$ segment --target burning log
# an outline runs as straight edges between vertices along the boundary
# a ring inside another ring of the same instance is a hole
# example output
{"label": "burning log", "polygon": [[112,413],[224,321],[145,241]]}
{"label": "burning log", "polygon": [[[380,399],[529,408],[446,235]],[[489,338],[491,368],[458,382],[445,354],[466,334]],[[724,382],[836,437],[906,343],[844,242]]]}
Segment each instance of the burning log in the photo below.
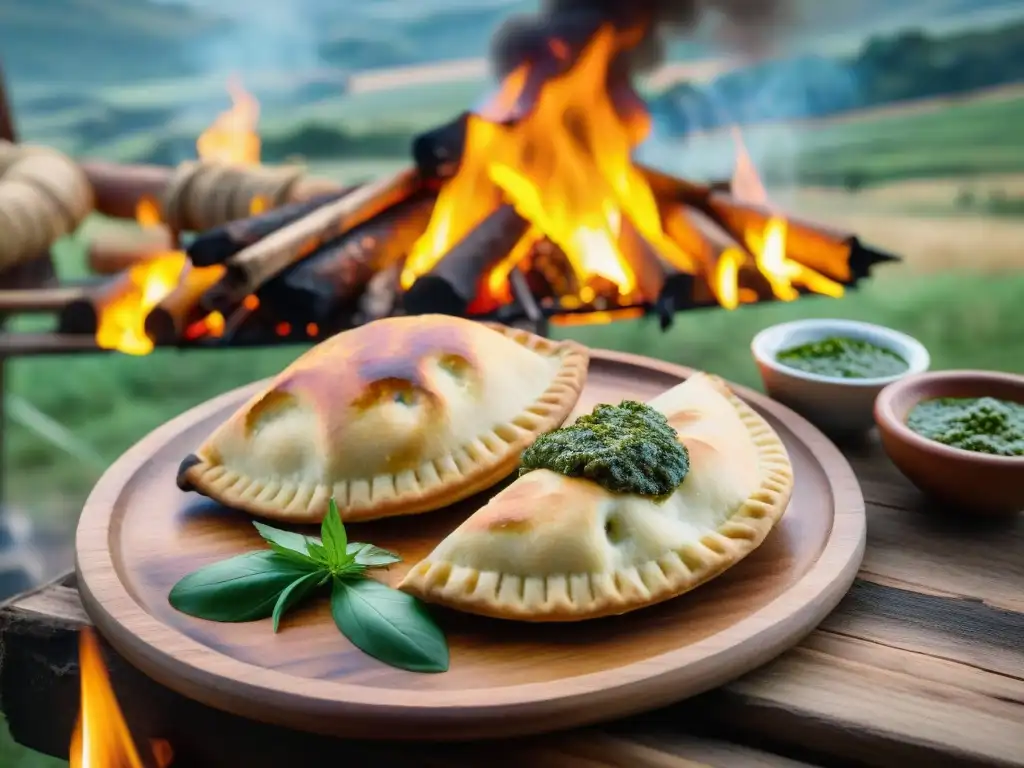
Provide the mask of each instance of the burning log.
{"label": "burning log", "polygon": [[421,177],[413,168],[357,188],[334,202],[321,206],[306,216],[276,231],[239,252],[225,262],[227,270],[221,281],[204,296],[204,309],[223,311],[237,305],[245,296],[253,293],[269,280],[326,244],[416,193],[421,189]]}
{"label": "burning log", "polygon": [[302,201],[287,204],[257,215],[235,220],[223,225],[202,232],[188,246],[187,253],[192,263],[198,267],[206,267],[216,264],[222,264],[239,252],[285,226],[295,222],[325,205],[335,201],[352,191],[353,186],[317,195]]}
{"label": "burning log", "polygon": [[680,203],[698,207],[706,204],[710,195],[715,192],[728,192],[731,186],[731,180],[717,180],[704,184],[689,181],[657,170],[641,164],[637,165],[655,196],[662,205],[670,205]]}
{"label": "burning log", "polygon": [[[80,166],[94,192],[96,210],[106,215],[117,218],[134,219],[140,202],[145,199],[163,200],[178,169],[152,165],[123,165],[99,161],[83,161]],[[339,185],[333,181],[304,177],[295,179],[293,185],[287,188],[287,197],[282,203],[299,201],[337,190]],[[226,181],[235,185],[244,185],[249,174],[258,173],[254,168],[241,168],[245,175],[232,177]],[[246,209],[242,215],[247,217],[253,211]],[[182,190],[179,194],[187,194],[187,190]]]}
{"label": "burning log", "polygon": [[60,333],[93,335],[98,346],[105,349],[114,349],[131,354],[145,354],[153,350],[153,344],[145,331],[145,320],[151,310],[178,287],[188,261],[183,252],[171,252],[166,255],[134,266],[86,293],[82,299],[69,303],[61,314],[58,325]]}
{"label": "burning log", "polygon": [[655,303],[662,293],[666,279],[666,265],[651,245],[641,234],[628,217],[623,217],[618,244],[619,251],[628,262],[634,273],[640,302]]}
{"label": "burning log", "polygon": [[437,179],[449,179],[455,175],[460,165],[465,144],[470,112],[464,112],[452,120],[415,136],[412,143],[413,159],[417,167],[425,177]]}
{"label": "burning log", "polygon": [[785,257],[843,285],[850,285],[867,276],[871,267],[877,264],[899,261],[897,256],[863,246],[855,235],[824,225],[782,216],[767,206],[741,202],[730,195],[719,192],[711,195],[708,200],[709,211],[733,233],[738,234],[754,252],[759,249],[750,241],[762,237],[773,219],[784,221],[785,231]]}
{"label": "burning log", "polygon": [[[204,320],[203,314],[199,307],[200,298],[223,276],[224,268],[218,265],[212,267],[198,268],[193,265],[186,264],[176,286],[145,318],[144,329],[147,336],[155,345],[173,345],[185,339],[187,329],[195,323]],[[208,322],[204,328],[204,335],[218,336],[218,331],[222,331],[223,319],[219,321]]]}
{"label": "burning log", "polygon": [[103,275],[112,275],[117,274],[135,265],[166,253],[173,249],[170,233],[164,228],[153,228],[153,235],[113,231],[100,233],[94,236],[88,246],[87,263],[92,272]]}
{"label": "burning log", "polygon": [[753,257],[733,236],[700,210],[685,205],[675,205],[668,209],[664,218],[667,232],[680,247],[696,261],[699,274],[706,283],[712,297],[726,308],[735,308],[740,302],[739,278],[741,267],[753,261]]}
{"label": "burning log", "polygon": [[101,313],[112,308],[119,302],[130,296],[135,291],[135,283],[129,271],[125,271],[86,291],[65,305],[58,318],[58,333],[69,334],[95,335],[99,327]]}
{"label": "burning log", "polygon": [[375,274],[387,270],[404,258],[425,227],[433,209],[435,197],[432,193],[421,193],[394,206],[321,248],[264,286],[260,292],[260,298],[285,319],[295,322],[312,323],[321,328],[334,328],[343,315],[355,309],[357,300]]}
{"label": "burning log", "polygon": [[479,292],[482,281],[490,270],[509,255],[530,229],[530,223],[519,214],[511,204],[503,204],[490,214],[450,250],[425,274],[418,277],[402,298],[402,306],[408,314],[438,313],[463,316]]}

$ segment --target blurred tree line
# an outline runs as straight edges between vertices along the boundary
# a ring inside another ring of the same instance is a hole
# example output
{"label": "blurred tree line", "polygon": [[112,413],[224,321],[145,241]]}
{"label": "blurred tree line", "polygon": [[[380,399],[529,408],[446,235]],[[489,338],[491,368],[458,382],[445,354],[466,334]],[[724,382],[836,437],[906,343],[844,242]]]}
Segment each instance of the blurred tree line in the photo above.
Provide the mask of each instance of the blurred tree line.
{"label": "blurred tree line", "polygon": [[963,94],[983,88],[1024,81],[1024,21],[997,28],[936,37],[919,30],[906,30],[894,35],[870,37],[856,55],[846,58],[803,56],[770,61],[725,74],[707,84],[680,83],[648,101],[655,119],[664,131],[676,135],[733,124],[821,117],[883,104],[939,96]]}

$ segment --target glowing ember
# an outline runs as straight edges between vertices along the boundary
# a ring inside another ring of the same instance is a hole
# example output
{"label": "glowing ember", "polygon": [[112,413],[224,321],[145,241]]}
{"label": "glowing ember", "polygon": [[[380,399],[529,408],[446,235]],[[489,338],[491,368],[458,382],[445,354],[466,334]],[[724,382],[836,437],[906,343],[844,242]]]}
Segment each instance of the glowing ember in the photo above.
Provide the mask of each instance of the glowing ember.
{"label": "glowing ember", "polygon": [[231,78],[227,86],[232,102],[232,108],[218,115],[213,124],[199,135],[196,146],[198,157],[203,160],[214,160],[233,164],[250,165],[259,164],[261,156],[261,143],[256,129],[260,110],[258,101],[244,89],[236,78]]}
{"label": "glowing ember", "polygon": [[[563,250],[581,288],[593,288],[603,279],[615,287],[622,304],[651,298],[638,295],[636,271],[617,245],[625,216],[664,259],[679,269],[693,271],[693,261],[664,234],[658,207],[648,183],[631,161],[632,148],[645,136],[648,125],[645,111],[620,115],[608,89],[608,68],[615,56],[637,42],[636,30],[620,32],[609,26],[601,28],[569,70],[545,83],[529,112],[508,126],[488,120],[516,101],[527,78],[523,66],[513,72],[485,111],[468,119],[465,145],[459,171],[442,189],[426,232],[415,244],[401,276],[403,288],[408,288],[505,198],[544,235]],[[506,263],[500,268],[506,275],[513,265]]]}
{"label": "glowing ember", "polygon": [[154,198],[147,196],[142,196],[136,206],[136,219],[138,224],[144,228],[151,228],[160,226],[162,223],[160,204]]}
{"label": "glowing ember", "polygon": [[[81,684],[81,696],[80,711],[72,737],[70,749],[70,768],[141,768],[145,765],[133,740],[111,685],[97,640],[92,631],[85,629],[80,634],[79,660]],[[173,758],[172,750],[166,741],[160,740],[152,743],[152,763],[161,768],[169,766]]]}

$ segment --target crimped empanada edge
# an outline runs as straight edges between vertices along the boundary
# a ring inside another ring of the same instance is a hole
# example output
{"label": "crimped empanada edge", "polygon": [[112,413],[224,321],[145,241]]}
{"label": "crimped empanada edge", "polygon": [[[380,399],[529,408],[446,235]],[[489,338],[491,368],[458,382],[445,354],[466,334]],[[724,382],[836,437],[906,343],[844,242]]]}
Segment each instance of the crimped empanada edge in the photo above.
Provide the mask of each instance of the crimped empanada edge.
{"label": "crimped empanada edge", "polygon": [[493,572],[485,572],[443,561],[431,561],[429,557],[413,566],[398,588],[427,601],[485,616],[531,622],[576,621],[620,614],[659,603],[690,591],[735,565],[761,544],[787,509],[793,486],[792,464],[781,440],[765,419],[739,398],[718,377],[708,377],[735,408],[757,449],[762,475],[761,485],[717,530],[706,535],[698,544],[671,551],[643,565],[607,573],[563,574],[526,578]]}
{"label": "crimped empanada edge", "polygon": [[488,322],[482,324],[544,357],[560,358],[561,366],[542,394],[508,423],[486,432],[442,459],[426,462],[416,469],[359,481],[342,480],[332,486],[323,484],[303,488],[294,483],[255,479],[216,461],[212,443],[216,433],[181,463],[176,482],[183,491],[193,490],[230,507],[262,518],[297,524],[321,523],[331,497],[335,497],[343,522],[354,522],[427,512],[452,504],[494,485],[515,470],[521,454],[540,434],[560,426],[573,410],[586,382],[589,365],[589,351],[572,340],[554,341],[520,329]]}

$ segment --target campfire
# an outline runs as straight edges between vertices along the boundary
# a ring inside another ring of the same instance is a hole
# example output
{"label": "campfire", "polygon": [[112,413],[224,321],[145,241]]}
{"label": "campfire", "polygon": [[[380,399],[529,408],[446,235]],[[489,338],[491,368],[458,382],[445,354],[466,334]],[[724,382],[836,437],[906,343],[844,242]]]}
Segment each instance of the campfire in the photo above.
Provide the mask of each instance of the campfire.
{"label": "campfire", "polygon": [[98,640],[91,630],[83,629],[79,635],[80,695],[80,709],[70,745],[70,768],[167,768],[173,761],[173,752],[168,742],[157,739],[150,742],[148,752],[141,752],[133,739],[110,682],[108,672],[103,660]]}
{"label": "campfire", "polygon": [[[348,189],[297,181],[298,174],[259,165],[258,104],[237,85],[232,88],[234,106],[198,138],[198,160],[162,179],[163,195],[138,197],[134,212],[139,223],[166,234],[150,253],[65,308],[60,319],[63,333],[93,334],[99,347],[143,355],[157,346],[209,346],[317,339],[387,315],[437,312],[534,326],[599,323],[654,314],[667,329],[677,311],[717,306],[729,309],[761,301],[791,301],[809,293],[839,298],[877,263],[896,258],[865,247],[851,234],[789,216],[772,205],[736,128],[737,162],[732,180],[707,184],[685,181],[633,162],[632,153],[650,132],[649,113],[616,62],[639,38],[637,30],[604,23],[579,43],[552,37],[543,53],[511,70],[485,105],[414,139],[411,165],[394,175]],[[100,202],[112,196],[93,168],[90,173]]]}

